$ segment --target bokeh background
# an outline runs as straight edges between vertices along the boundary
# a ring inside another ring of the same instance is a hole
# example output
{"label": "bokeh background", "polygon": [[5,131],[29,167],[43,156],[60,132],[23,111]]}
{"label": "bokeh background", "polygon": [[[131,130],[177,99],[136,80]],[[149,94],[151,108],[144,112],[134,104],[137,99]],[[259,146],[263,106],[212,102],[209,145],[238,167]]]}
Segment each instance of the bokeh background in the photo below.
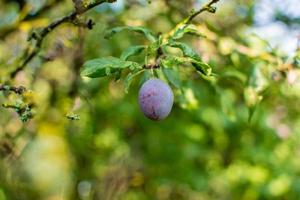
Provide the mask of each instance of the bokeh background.
{"label": "bokeh background", "polygon": [[[119,56],[123,50],[132,45],[148,44],[142,36],[124,31],[107,41],[103,36],[106,29],[121,25],[146,26],[156,33],[168,31],[188,15],[190,11],[201,7],[207,1],[187,0],[154,0],[150,3],[144,0],[119,0],[114,4],[103,4],[82,16],[87,19],[93,19],[96,24],[91,31],[66,24],[56,29],[47,36],[38,56],[11,82],[15,85],[22,85],[32,91],[28,96],[35,104],[35,117],[24,124],[13,110],[0,108],[0,200],[72,200],[79,199],[86,200],[97,199],[112,200],[116,199],[129,200],[226,200],[235,199],[239,200],[276,199],[296,200],[300,198],[300,71],[299,66],[300,2],[296,0],[221,0],[217,5],[217,14],[203,13],[194,22],[205,37],[186,36],[183,41],[189,44],[212,66],[217,78],[213,81],[203,79],[189,66],[174,67],[178,88],[172,86],[175,96],[175,103],[171,114],[165,121],[153,122],[145,118],[139,110],[137,99],[138,90],[144,79],[143,73],[133,83],[128,94],[124,93],[124,80],[116,82],[111,78],[90,79],[78,77],[78,70],[85,60],[106,56]],[[27,37],[32,30],[42,27],[73,10],[72,0],[26,0],[20,1],[0,0],[0,82],[9,81],[9,72],[16,68],[23,51],[28,46]],[[1,93],[0,103],[20,101],[18,95]],[[72,120],[65,117],[71,113],[80,120]],[[133,59],[137,61],[143,60],[143,55]]]}

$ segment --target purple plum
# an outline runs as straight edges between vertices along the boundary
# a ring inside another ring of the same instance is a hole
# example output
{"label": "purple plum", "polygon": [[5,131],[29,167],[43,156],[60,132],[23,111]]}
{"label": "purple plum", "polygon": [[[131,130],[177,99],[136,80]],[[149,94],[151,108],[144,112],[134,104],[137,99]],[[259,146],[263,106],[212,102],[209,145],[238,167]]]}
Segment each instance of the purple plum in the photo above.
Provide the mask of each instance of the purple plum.
{"label": "purple plum", "polygon": [[150,79],[143,84],[139,92],[139,96],[138,99],[140,107],[140,108],[146,117],[152,120],[157,121],[165,119],[169,114],[172,108],[173,104],[174,96],[172,91],[168,84],[167,84],[163,81],[159,79]]}

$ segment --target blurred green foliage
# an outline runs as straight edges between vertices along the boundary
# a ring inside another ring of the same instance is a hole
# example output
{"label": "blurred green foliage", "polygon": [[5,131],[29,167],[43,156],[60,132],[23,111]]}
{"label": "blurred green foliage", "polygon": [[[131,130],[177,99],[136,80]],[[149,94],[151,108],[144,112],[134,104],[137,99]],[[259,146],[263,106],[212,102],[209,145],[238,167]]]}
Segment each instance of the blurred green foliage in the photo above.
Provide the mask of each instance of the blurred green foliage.
{"label": "blurred green foliage", "polygon": [[[190,63],[177,61],[186,53],[181,44],[179,49],[169,47],[164,50],[174,57],[162,63],[162,67],[154,69],[156,76],[170,83],[175,95],[175,104],[170,116],[162,122],[153,122],[145,118],[138,108],[137,95],[140,84],[151,76],[151,70],[135,71],[126,68],[116,77],[106,77],[94,79],[78,76],[84,61],[109,57],[121,57],[121,63],[144,63],[146,54],[141,48],[150,44],[141,34],[125,31],[116,34],[109,40],[104,38],[108,30],[120,26],[145,27],[155,34],[168,32],[189,15],[189,11],[202,5],[205,1],[186,0],[182,1],[161,0],[145,1],[134,0],[120,1],[116,4],[103,4],[83,15],[83,19],[92,19],[96,23],[91,31],[68,24],[58,27],[46,37],[38,55],[11,81],[9,74],[22,62],[24,49],[31,45],[25,40],[32,31],[46,26],[55,19],[63,16],[73,9],[72,1],[44,0],[10,1],[0,0],[0,82],[26,86],[28,90],[22,96],[5,91],[0,96],[0,103],[16,105],[21,101],[25,105],[33,105],[34,118],[23,124],[17,113],[5,108],[0,108],[0,200],[34,200],[96,199],[149,200],[214,200],[299,199],[300,193],[300,108],[299,104],[300,92],[300,49],[292,55],[286,55],[278,49],[271,48],[268,42],[248,32],[253,25],[255,0],[230,0],[218,2],[216,14],[203,13],[193,21],[192,30],[198,33],[182,37],[182,33],[176,32],[178,43],[187,45],[198,54],[202,62],[212,68],[212,74],[198,73]],[[134,56],[138,50],[140,55]]]}

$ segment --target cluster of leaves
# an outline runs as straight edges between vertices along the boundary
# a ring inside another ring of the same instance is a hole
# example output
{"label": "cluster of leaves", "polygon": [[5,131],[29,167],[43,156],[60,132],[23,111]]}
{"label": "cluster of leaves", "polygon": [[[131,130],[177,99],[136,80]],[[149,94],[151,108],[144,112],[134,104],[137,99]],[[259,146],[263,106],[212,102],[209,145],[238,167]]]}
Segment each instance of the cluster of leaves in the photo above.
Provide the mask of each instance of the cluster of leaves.
{"label": "cluster of leaves", "polygon": [[[204,62],[195,50],[185,43],[177,41],[180,39],[186,34],[191,34],[199,36],[203,35],[197,30],[196,26],[182,22],[169,32],[165,34],[159,34],[158,36],[152,33],[152,31],[144,27],[135,27],[127,26],[117,27],[107,31],[105,35],[105,39],[109,39],[119,32],[126,30],[143,34],[150,43],[146,45],[131,46],[124,50],[120,58],[112,57],[103,57],[87,61],[84,65],[82,72],[81,71],[82,76],[86,76],[92,78],[97,78],[107,76],[115,76],[116,81],[120,79],[122,71],[129,68],[129,72],[125,80],[125,91],[128,92],[129,87],[134,78],[146,70],[151,70],[160,68],[163,72],[168,81],[176,87],[180,87],[178,83],[180,81],[178,76],[174,76],[172,69],[179,65],[190,63],[198,72],[207,77],[212,76],[212,69],[208,64]],[[139,63],[128,60],[133,56],[139,56],[145,50],[145,59],[143,63]],[[182,51],[182,56],[173,55],[168,52],[168,48],[175,48]]]}

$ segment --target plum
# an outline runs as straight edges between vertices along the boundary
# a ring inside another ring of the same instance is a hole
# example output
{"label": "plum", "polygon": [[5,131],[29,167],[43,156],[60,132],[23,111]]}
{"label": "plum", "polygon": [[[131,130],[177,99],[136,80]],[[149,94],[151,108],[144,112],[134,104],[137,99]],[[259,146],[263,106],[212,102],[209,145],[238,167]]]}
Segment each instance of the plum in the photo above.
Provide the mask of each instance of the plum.
{"label": "plum", "polygon": [[146,117],[152,120],[157,121],[165,119],[169,114],[171,111],[173,105],[174,97],[173,93],[171,89],[168,84],[167,84],[163,81],[159,79],[153,78],[154,79],[150,79],[144,83],[140,89],[138,99],[140,108]]}

